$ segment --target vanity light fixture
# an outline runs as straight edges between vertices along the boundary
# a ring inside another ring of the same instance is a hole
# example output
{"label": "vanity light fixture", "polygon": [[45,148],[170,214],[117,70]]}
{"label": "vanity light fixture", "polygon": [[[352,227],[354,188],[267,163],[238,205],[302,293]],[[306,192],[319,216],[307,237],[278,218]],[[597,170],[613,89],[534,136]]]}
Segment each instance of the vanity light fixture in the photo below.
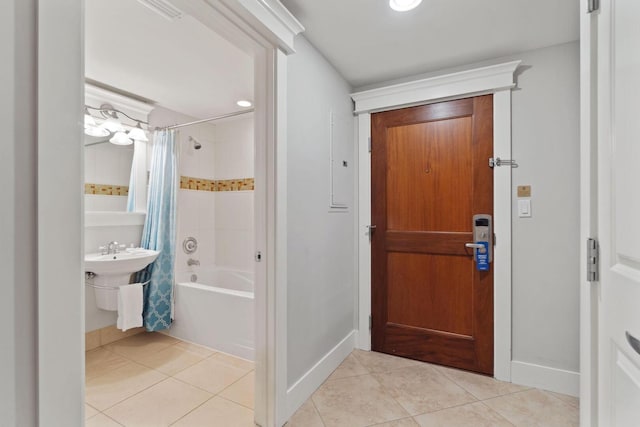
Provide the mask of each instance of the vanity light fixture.
{"label": "vanity light fixture", "polygon": [[252,104],[250,101],[246,100],[239,100],[238,102],[237,100],[237,105],[244,108],[247,108],[252,106]]}
{"label": "vanity light fixture", "polygon": [[131,145],[134,141],[128,137],[124,132],[116,132],[109,140],[112,144],[119,145]]}
{"label": "vanity light fixture", "polygon": [[133,140],[147,142],[149,141],[144,131],[141,126],[140,122],[138,122],[135,128],[133,128],[128,132],[127,137]]}
{"label": "vanity light fixture", "polygon": [[396,11],[403,12],[411,10],[417,7],[423,0],[389,0],[389,5],[392,9]]}
{"label": "vanity light fixture", "polygon": [[[106,137],[112,135],[108,141],[117,145],[128,145],[132,144],[134,140],[146,142],[149,141],[144,130],[141,125],[143,124],[148,125],[147,122],[134,118],[123,112],[114,108],[109,104],[103,104],[98,108],[89,106],[85,106],[84,129],[84,134],[95,137]],[[119,118],[118,113],[137,123],[135,127],[131,127],[128,133]],[[89,112],[89,110],[97,110],[104,120],[102,124],[97,125],[95,118]]]}

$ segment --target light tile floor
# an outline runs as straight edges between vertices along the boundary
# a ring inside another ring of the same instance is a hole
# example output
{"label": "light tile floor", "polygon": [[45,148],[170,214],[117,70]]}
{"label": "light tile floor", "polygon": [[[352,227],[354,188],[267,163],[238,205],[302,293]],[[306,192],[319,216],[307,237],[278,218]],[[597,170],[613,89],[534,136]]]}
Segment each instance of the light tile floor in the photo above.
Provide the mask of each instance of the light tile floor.
{"label": "light tile floor", "polygon": [[142,333],[86,352],[86,427],[114,426],[145,427],[178,426],[185,427],[244,427],[253,426],[254,374],[254,363],[188,343],[158,333]]}
{"label": "light tile floor", "polygon": [[579,426],[579,401],[573,397],[515,385],[498,381],[488,377],[457,370],[378,353],[355,350],[298,411],[288,423],[286,427],[362,427],[367,426],[390,427],[534,427],[558,427]]}
{"label": "light tile floor", "polygon": [[[286,427],[417,427],[438,426],[467,427],[538,426],[543,427],[578,426],[578,400],[572,397],[497,381],[487,377],[378,353],[355,350],[298,411],[288,423]],[[87,427],[108,426],[147,427],[171,426],[188,427],[253,427],[254,363],[158,334],[141,334],[86,352],[86,423]]]}

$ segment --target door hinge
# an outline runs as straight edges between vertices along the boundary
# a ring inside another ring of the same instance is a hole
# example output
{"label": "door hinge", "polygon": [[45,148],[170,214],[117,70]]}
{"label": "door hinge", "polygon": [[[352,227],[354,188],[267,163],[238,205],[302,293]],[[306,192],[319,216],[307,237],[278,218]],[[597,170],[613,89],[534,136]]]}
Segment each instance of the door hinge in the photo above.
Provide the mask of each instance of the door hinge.
{"label": "door hinge", "polygon": [[599,246],[597,240],[592,238],[587,238],[587,281],[594,282],[599,280]]}
{"label": "door hinge", "polygon": [[600,6],[600,0],[587,0],[588,6],[588,13],[591,13],[599,10]]}
{"label": "door hinge", "polygon": [[372,151],[372,146],[371,137],[368,137],[368,152],[371,153]]}
{"label": "door hinge", "polygon": [[372,317],[370,314],[369,319],[369,330],[371,333],[372,329]]}

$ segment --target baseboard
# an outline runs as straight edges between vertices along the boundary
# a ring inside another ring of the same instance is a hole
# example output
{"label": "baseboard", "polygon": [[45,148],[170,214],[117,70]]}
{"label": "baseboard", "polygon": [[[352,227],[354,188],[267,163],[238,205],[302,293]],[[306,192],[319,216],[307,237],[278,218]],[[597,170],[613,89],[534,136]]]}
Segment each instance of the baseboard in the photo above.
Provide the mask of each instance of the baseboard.
{"label": "baseboard", "polygon": [[356,340],[356,330],[349,333],[346,337],[325,355],[321,359],[287,390],[287,414],[286,419],[288,420],[309,398],[354,349]]}
{"label": "baseboard", "polygon": [[516,384],[539,388],[545,390],[570,395],[575,397],[579,396],[580,386],[580,374],[576,372],[558,369],[524,362],[511,361],[511,381]]}

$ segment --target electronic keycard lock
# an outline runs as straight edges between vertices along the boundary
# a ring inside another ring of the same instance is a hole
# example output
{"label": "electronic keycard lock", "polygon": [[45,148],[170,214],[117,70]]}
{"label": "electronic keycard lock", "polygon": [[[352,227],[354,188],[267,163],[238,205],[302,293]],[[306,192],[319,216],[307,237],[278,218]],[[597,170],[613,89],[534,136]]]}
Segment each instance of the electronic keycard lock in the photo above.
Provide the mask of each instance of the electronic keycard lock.
{"label": "electronic keycard lock", "polygon": [[474,257],[478,271],[489,271],[489,265],[492,261],[493,249],[493,242],[492,219],[491,215],[483,214],[478,214],[473,216],[473,234],[474,242],[465,244],[466,248],[474,248]]}

